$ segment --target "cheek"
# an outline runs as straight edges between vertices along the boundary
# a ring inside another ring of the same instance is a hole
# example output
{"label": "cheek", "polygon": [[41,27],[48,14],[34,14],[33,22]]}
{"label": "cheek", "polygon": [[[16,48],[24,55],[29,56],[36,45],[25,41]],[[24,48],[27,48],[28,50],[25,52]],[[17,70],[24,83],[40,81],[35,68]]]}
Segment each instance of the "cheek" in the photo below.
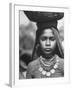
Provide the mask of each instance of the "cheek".
{"label": "cheek", "polygon": [[40,41],[40,45],[41,47],[45,47],[45,41]]}
{"label": "cheek", "polygon": [[56,44],[56,41],[52,41],[51,43],[51,47],[54,48],[55,48]]}

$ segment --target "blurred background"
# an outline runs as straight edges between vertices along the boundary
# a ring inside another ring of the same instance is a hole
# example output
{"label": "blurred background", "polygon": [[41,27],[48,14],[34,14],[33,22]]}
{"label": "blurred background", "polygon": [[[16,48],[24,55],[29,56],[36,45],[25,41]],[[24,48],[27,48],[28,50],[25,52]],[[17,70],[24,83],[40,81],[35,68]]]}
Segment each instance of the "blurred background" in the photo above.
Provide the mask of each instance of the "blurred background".
{"label": "blurred background", "polygon": [[[31,59],[32,57],[32,53],[35,41],[37,27],[36,24],[36,22],[34,22],[30,21],[26,15],[25,14],[23,10],[22,9],[19,13],[20,20],[19,21],[19,79],[25,79],[26,77],[26,73],[27,67],[30,61],[31,62],[33,60]],[[59,20],[58,21],[58,25],[57,26],[60,33],[60,38],[62,42],[63,47],[64,49],[64,18],[63,18]]]}

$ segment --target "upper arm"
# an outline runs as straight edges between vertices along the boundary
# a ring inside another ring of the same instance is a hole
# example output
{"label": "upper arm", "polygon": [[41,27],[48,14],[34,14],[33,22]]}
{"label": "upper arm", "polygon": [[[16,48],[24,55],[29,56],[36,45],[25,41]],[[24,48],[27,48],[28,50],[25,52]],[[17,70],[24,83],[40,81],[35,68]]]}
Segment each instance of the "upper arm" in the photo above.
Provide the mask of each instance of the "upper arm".
{"label": "upper arm", "polygon": [[59,65],[59,69],[64,73],[64,59],[60,59]]}
{"label": "upper arm", "polygon": [[32,78],[32,67],[31,63],[28,65],[26,77],[27,79]]}
{"label": "upper arm", "polygon": [[34,73],[38,66],[38,59],[36,60],[32,61],[34,62],[29,63],[27,70],[26,78],[30,79],[28,78],[34,78],[35,74],[34,76]]}

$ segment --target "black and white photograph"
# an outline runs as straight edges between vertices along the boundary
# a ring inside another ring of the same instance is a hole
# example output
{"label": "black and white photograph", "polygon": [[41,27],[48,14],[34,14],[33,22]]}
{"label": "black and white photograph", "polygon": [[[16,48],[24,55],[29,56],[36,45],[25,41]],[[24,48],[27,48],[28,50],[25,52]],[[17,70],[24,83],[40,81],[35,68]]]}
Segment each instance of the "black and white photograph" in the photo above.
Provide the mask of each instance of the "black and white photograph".
{"label": "black and white photograph", "polygon": [[64,12],[48,11],[40,11],[24,10],[19,10],[19,78],[20,80],[25,79],[36,79],[41,78],[39,79],[46,78],[59,78],[64,77]]}
{"label": "black and white photograph", "polygon": [[12,21],[11,24],[12,26],[10,27],[11,31],[10,36],[11,40],[10,47],[12,47],[11,51],[10,71],[9,76],[10,74],[10,85],[13,86],[24,86],[43,85],[68,83],[70,79],[70,73],[69,68],[70,64],[69,59],[69,50],[68,41],[69,41],[68,37],[69,31],[68,33],[69,27],[69,9],[65,7],[66,8],[61,7],[57,7],[41,6],[17,4],[11,4],[11,9],[10,9]]}
{"label": "black and white photograph", "polygon": [[2,0],[1,1],[1,6],[0,4],[1,10],[0,18],[1,24],[0,23],[1,29],[0,37],[1,41],[0,46],[1,47],[0,51],[1,51],[0,57],[1,61],[0,65],[1,69],[0,78],[0,90],[4,89],[4,88],[8,90],[11,88],[15,89],[28,90],[72,90],[72,44],[72,40],[71,42],[72,36],[72,4],[72,0],[6,0],[6,2]]}

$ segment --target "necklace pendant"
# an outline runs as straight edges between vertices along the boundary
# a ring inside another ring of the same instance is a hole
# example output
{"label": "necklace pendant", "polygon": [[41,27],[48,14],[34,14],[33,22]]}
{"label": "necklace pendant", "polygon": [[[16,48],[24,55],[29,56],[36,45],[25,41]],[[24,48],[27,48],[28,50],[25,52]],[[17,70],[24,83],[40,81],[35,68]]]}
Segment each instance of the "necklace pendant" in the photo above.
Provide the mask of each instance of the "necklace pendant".
{"label": "necklace pendant", "polygon": [[55,69],[53,69],[49,71],[53,74],[54,72],[55,74]]}
{"label": "necklace pendant", "polygon": [[43,70],[42,73],[44,75],[46,75],[46,71]]}
{"label": "necklace pendant", "polygon": [[[48,71],[46,71],[43,69],[45,68],[39,67],[38,71],[39,70],[41,74],[46,76],[49,77],[56,72],[56,68],[58,68],[59,62],[59,60],[57,59],[52,69]],[[45,60],[41,55],[40,58],[40,63],[47,67],[48,69],[53,63],[54,62],[50,62],[46,64],[43,60]],[[52,59],[54,59],[53,57]],[[52,61],[52,60],[51,59],[51,61]]]}
{"label": "necklace pendant", "polygon": [[58,68],[58,64],[55,64],[54,67],[54,69]]}
{"label": "necklace pendant", "polygon": [[40,66],[39,71],[42,72],[43,70],[42,66],[41,68]]}
{"label": "necklace pendant", "polygon": [[46,75],[47,76],[49,77],[51,74],[50,72],[47,72]]}

